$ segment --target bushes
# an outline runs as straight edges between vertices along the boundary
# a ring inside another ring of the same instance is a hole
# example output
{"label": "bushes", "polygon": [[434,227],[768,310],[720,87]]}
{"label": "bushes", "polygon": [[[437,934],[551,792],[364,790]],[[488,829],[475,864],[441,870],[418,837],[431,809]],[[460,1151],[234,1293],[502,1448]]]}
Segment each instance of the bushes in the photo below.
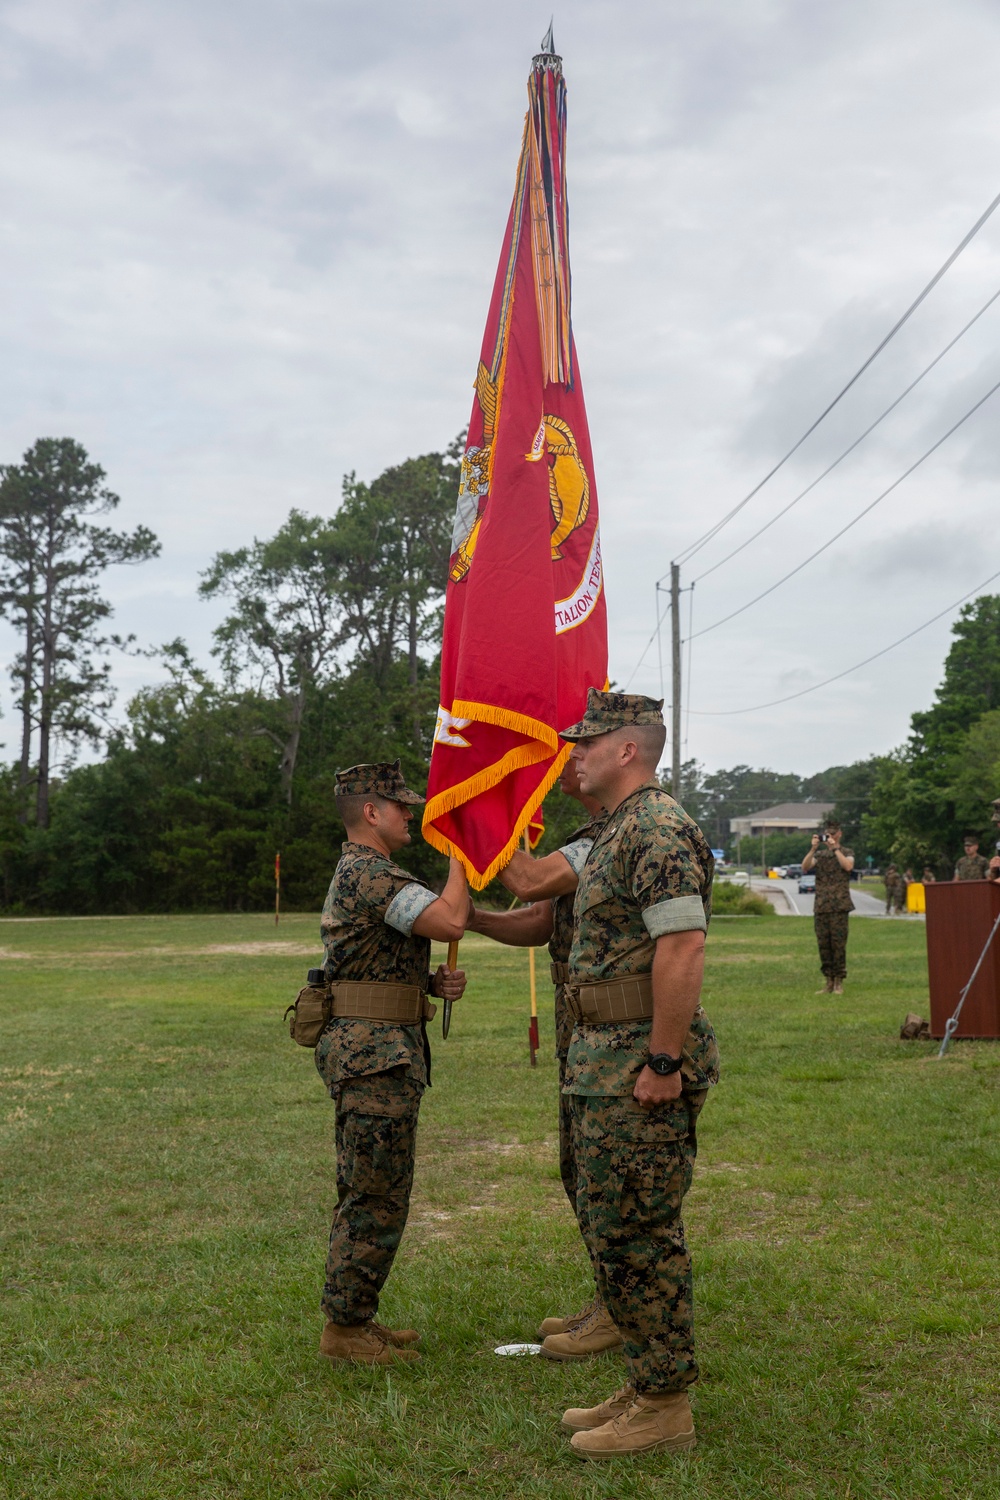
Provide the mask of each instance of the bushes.
{"label": "bushes", "polygon": [[717,879],[713,885],[712,908],[714,915],[730,915],[771,917],[775,915],[774,908],[767,898],[743,885],[723,879]]}

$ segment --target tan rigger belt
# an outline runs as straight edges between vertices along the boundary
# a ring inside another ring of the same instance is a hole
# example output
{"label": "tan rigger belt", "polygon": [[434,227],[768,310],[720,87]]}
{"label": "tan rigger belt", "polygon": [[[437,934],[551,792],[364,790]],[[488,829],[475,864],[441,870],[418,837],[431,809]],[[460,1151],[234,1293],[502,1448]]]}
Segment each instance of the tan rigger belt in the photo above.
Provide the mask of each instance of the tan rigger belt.
{"label": "tan rigger belt", "polygon": [[653,1015],[652,975],[647,973],[618,980],[595,983],[568,983],[566,990],[568,1006],[577,1024],[588,1025],[651,1019]]}
{"label": "tan rigger belt", "polygon": [[333,981],[330,986],[333,1017],[350,1017],[392,1024],[411,1025],[434,1016],[437,1010],[419,986],[371,982]]}
{"label": "tan rigger belt", "polygon": [[550,963],[550,972],[551,980],[554,985],[565,985],[569,980],[569,967],[567,963],[554,961]]}

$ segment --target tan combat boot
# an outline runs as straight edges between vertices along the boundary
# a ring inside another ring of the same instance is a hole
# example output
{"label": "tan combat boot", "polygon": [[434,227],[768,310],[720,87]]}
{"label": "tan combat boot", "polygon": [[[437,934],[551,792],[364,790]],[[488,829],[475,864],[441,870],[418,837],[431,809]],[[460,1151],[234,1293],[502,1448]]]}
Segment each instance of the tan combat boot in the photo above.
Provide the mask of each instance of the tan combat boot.
{"label": "tan combat boot", "polygon": [[683,1451],[695,1447],[696,1437],[687,1392],[636,1396],[624,1412],[597,1428],[579,1431],[571,1438],[571,1448],[581,1457],[593,1460],[611,1459],[617,1456],[666,1451]]}
{"label": "tan combat boot", "polygon": [[542,1342],[540,1353],[547,1358],[559,1361],[582,1360],[603,1352],[621,1349],[624,1345],[621,1335],[604,1304],[597,1300],[587,1316],[564,1333],[549,1335]]}
{"label": "tan combat boot", "polygon": [[837,994],[843,994],[843,981],[838,980],[833,983],[832,989],[832,993]]}
{"label": "tan combat boot", "polygon": [[636,1394],[632,1384],[627,1384],[599,1405],[591,1408],[570,1408],[565,1412],[561,1421],[561,1426],[571,1432],[588,1431],[604,1425],[627,1410],[634,1400]]}
{"label": "tan combat boot", "polygon": [[554,1334],[562,1334],[569,1331],[573,1326],[584,1321],[593,1311],[598,1304],[600,1299],[595,1296],[582,1310],[566,1318],[554,1317],[547,1317],[540,1324],[538,1330],[538,1337],[544,1340],[548,1336]]}
{"label": "tan combat boot", "polygon": [[403,1347],[418,1343],[421,1336],[415,1329],[393,1330],[386,1327],[373,1318],[370,1325],[373,1330],[377,1333],[388,1343],[396,1347]]}
{"label": "tan combat boot", "polygon": [[370,1365],[390,1365],[399,1362],[420,1360],[420,1354],[414,1349],[397,1347],[387,1341],[382,1332],[370,1320],[362,1324],[349,1326],[327,1322],[322,1334],[320,1344],[320,1354],[334,1362],[349,1362]]}

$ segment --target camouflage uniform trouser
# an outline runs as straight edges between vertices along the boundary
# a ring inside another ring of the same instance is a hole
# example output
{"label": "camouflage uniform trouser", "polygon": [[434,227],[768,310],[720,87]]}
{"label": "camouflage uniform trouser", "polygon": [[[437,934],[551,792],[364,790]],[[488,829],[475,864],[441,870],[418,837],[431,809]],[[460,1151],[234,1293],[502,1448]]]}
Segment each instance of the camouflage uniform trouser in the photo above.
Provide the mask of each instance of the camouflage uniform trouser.
{"label": "camouflage uniform trouser", "polygon": [[406,1224],[414,1171],[416,1128],[423,1086],[408,1076],[404,1066],[379,1073],[346,1080],[336,1088],[336,1139],[338,1204],[331,1231],[321,1307],[329,1320],[342,1325],[359,1324],[377,1313],[380,1290],[387,1279]]}
{"label": "camouflage uniform trouser", "polygon": [[685,1094],[667,1109],[642,1110],[630,1096],[570,1096],[578,1173],[577,1215],[597,1274],[598,1289],[623,1337],[629,1378],[638,1391],[657,1393],[684,1390],[699,1377],[694,1351],[692,1269],[681,1215],[683,1198],[690,1186],[696,1150],[695,1124],[707,1091]]}
{"label": "camouflage uniform trouser", "polygon": [[848,935],[849,912],[845,911],[814,913],[814,925],[818,944],[821,970],[825,977],[835,982],[846,978],[846,950]]}
{"label": "camouflage uniform trouser", "polygon": [[561,1181],[575,1216],[577,1212],[577,1168],[572,1139],[572,1097],[561,1093],[565,1081],[566,1065],[566,1053],[557,1053],[559,1072],[559,1165]]}

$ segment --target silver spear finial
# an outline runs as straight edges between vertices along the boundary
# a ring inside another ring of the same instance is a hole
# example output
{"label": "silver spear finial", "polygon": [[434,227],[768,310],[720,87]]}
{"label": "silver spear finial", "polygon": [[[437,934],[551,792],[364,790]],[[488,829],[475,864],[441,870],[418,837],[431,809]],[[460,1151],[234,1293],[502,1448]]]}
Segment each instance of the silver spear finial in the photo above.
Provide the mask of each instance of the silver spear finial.
{"label": "silver spear finial", "polygon": [[541,51],[533,59],[533,66],[535,70],[547,70],[561,76],[562,68],[562,59],[555,53],[553,29],[554,21],[553,16],[546,34],[541,43]]}

